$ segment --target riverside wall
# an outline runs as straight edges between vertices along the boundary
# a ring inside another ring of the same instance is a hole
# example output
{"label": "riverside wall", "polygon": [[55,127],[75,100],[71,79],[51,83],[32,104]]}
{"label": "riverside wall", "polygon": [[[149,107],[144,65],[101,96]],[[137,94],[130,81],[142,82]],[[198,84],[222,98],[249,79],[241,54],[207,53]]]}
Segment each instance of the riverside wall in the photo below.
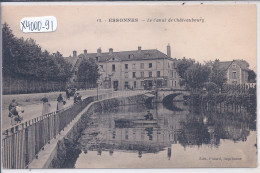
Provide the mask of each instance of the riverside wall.
{"label": "riverside wall", "polygon": [[144,104],[147,98],[144,93],[136,95],[125,97],[118,97],[101,100],[90,103],[83,111],[79,113],[76,117],[56,138],[51,140],[50,143],[45,146],[43,151],[39,151],[38,158],[33,160],[29,165],[29,168],[33,169],[34,168],[69,168],[71,163],[72,167],[76,161],[76,157],[81,151],[76,148],[78,139],[80,138],[82,132],[86,127],[87,121],[89,116],[96,112],[101,111],[105,111],[110,109],[114,107],[126,105],[137,104]]}

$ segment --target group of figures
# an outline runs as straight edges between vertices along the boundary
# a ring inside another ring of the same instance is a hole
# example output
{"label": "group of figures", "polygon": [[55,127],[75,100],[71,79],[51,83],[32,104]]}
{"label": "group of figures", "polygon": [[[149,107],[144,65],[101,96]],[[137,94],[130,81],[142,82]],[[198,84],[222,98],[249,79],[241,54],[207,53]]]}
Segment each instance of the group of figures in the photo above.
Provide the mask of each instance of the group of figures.
{"label": "group of figures", "polygon": [[21,106],[15,99],[13,99],[8,108],[9,110],[8,118],[9,116],[11,119],[11,124],[12,126],[16,124],[21,122],[23,119],[23,118],[21,114],[25,112],[24,111]]}
{"label": "group of figures", "polygon": [[[11,124],[12,126],[15,125],[19,123],[23,120],[23,116],[21,115],[25,112],[24,111],[21,105],[22,104],[19,104],[14,98],[8,107],[9,111],[8,117],[11,118]],[[49,100],[46,95],[40,100],[43,102],[42,115],[43,115],[47,114],[51,112],[51,105],[49,102]],[[58,98],[57,99],[57,106],[56,110],[58,111],[63,109],[65,104],[67,103],[62,94],[59,94]],[[79,93],[75,93],[74,96],[74,104],[82,101],[82,97]],[[66,91],[67,100],[71,99],[69,98]]]}

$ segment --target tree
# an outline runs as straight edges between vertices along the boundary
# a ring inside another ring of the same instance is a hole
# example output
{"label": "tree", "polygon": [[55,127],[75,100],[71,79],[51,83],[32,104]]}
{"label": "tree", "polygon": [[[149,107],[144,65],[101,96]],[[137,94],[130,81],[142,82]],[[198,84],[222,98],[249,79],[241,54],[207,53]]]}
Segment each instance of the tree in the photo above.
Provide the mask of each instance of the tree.
{"label": "tree", "polygon": [[191,89],[201,89],[204,83],[208,81],[208,78],[211,71],[209,67],[205,65],[201,65],[200,63],[196,63],[192,65],[185,71],[184,80],[185,84]]}
{"label": "tree", "polygon": [[253,70],[249,70],[248,73],[248,81],[251,82],[255,83],[256,81],[256,74]]}
{"label": "tree", "polygon": [[192,65],[195,63],[195,60],[191,59],[186,59],[184,56],[183,59],[177,61],[177,71],[178,75],[182,78],[184,78],[186,70]]}
{"label": "tree", "polygon": [[208,92],[218,92],[218,86],[213,82],[206,82],[203,84],[203,88],[204,86],[205,88]]}
{"label": "tree", "polygon": [[176,70],[177,72],[180,77],[180,83],[181,87],[183,85],[185,85],[185,79],[184,81],[186,71],[189,67],[195,63],[195,60],[191,59],[186,59],[184,56],[183,59],[177,61],[177,68]]}
{"label": "tree", "polygon": [[51,80],[52,81],[66,81],[70,76],[70,72],[71,66],[63,57],[61,53],[57,52],[51,55],[48,51],[42,51],[40,46],[36,42],[36,41],[30,38],[25,40],[22,38],[18,38],[13,35],[12,31],[6,22],[2,27],[3,43],[3,77],[10,77],[14,78],[25,79],[43,81]]}
{"label": "tree", "polygon": [[98,79],[100,75],[98,71],[98,66],[95,61],[94,59],[83,59],[79,66],[77,76],[78,81],[81,85],[82,88],[86,88],[87,86],[91,86],[96,85]]}
{"label": "tree", "polygon": [[220,69],[220,64],[218,59],[216,59],[212,64],[212,69],[209,76],[209,81],[215,83],[218,87],[222,88],[223,84],[227,81],[226,72],[224,70]]}
{"label": "tree", "polygon": [[13,34],[11,29],[10,28],[7,23],[4,23],[2,27],[2,32],[3,50],[3,75],[10,75],[12,74],[12,70],[11,67],[14,67],[15,63],[14,58],[12,58],[16,55],[13,53],[14,49],[13,51],[15,44],[15,38]]}

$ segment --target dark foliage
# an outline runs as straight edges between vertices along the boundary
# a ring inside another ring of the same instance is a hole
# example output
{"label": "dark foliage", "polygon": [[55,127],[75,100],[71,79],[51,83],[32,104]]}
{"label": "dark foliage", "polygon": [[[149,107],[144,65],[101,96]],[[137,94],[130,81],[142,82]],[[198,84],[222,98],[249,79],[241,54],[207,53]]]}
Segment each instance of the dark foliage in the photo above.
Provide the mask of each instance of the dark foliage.
{"label": "dark foliage", "polygon": [[248,81],[250,82],[254,82],[255,84],[256,80],[256,74],[253,70],[249,70],[248,73]]}
{"label": "dark foliage", "polygon": [[220,65],[218,64],[221,62],[217,59],[212,63],[212,67],[211,72],[209,76],[209,80],[214,83],[219,87],[222,88],[223,84],[227,81],[226,73],[225,71],[220,69]]}
{"label": "dark foliage", "polygon": [[2,27],[3,43],[3,73],[4,77],[11,77],[21,79],[27,79],[45,81],[66,81],[70,77],[70,73],[71,65],[67,62],[65,60],[59,52],[51,54],[47,51],[42,51],[41,47],[37,44],[36,44],[35,40],[31,39],[18,38],[13,35],[12,31],[6,22]]}
{"label": "dark foliage", "polygon": [[98,66],[95,61],[94,59],[87,59],[89,60],[83,59],[79,66],[77,76],[78,81],[81,85],[81,88],[87,88],[91,86],[93,87],[97,83],[97,79],[99,78]]}

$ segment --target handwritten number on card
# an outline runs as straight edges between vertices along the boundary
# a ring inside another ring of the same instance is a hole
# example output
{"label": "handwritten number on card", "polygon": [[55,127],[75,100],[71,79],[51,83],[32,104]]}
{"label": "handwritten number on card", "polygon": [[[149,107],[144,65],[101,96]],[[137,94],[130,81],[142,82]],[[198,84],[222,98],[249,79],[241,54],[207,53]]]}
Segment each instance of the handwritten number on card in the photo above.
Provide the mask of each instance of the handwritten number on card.
{"label": "handwritten number on card", "polygon": [[55,17],[51,16],[46,16],[42,17],[31,17],[23,18],[20,23],[20,27],[21,31],[26,33],[37,32],[52,32],[56,30],[57,26],[57,21]]}

